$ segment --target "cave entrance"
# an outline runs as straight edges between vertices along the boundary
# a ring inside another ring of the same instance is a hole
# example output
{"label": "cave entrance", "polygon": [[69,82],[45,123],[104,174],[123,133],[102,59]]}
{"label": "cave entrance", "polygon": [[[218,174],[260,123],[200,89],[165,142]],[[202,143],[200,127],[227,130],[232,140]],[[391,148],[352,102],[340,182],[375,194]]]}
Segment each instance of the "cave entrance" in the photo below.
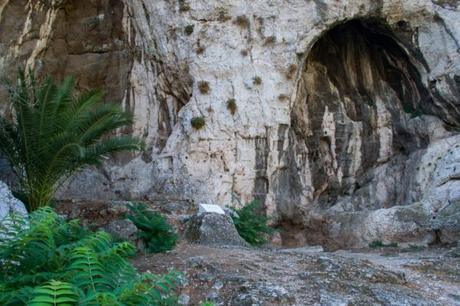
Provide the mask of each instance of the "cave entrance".
{"label": "cave entrance", "polygon": [[318,207],[326,209],[340,206],[340,210],[351,211],[387,207],[404,203],[407,195],[404,190],[405,162],[411,153],[427,145],[428,140],[420,133],[415,133],[411,123],[411,119],[431,112],[432,96],[420,77],[423,66],[398,40],[391,30],[381,22],[372,20],[352,20],[334,27],[321,36],[314,44],[306,59],[297,89],[297,99],[293,107],[292,120],[295,142],[302,144],[297,148],[296,156],[305,156],[304,166],[309,169],[305,175],[310,175],[311,187],[310,197]]}

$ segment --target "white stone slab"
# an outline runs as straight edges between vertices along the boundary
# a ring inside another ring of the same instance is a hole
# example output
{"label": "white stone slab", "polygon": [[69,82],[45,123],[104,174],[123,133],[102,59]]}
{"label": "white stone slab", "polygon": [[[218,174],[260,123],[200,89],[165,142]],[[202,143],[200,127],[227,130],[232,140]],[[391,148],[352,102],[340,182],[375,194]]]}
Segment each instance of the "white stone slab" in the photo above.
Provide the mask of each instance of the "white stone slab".
{"label": "white stone slab", "polygon": [[215,213],[223,215],[225,214],[224,210],[219,206],[214,204],[199,204],[199,209],[198,214],[209,213]]}

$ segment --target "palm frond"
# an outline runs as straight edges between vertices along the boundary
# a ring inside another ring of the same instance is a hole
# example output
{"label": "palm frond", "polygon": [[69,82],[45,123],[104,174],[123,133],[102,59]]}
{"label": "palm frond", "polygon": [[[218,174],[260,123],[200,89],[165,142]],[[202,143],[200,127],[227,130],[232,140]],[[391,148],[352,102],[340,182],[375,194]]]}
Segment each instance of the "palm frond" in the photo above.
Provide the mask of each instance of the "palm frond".
{"label": "palm frond", "polygon": [[119,106],[103,102],[103,92],[96,90],[88,91],[78,96],[74,96],[75,83],[73,78],[68,77],[60,84],[56,84],[52,78],[48,77],[41,81],[30,70],[27,75],[23,70],[19,70],[16,86],[9,82],[4,82],[10,96],[10,100],[13,110],[13,122],[0,116],[0,149],[7,158],[18,176],[22,190],[27,196],[30,211],[42,206],[48,205],[59,183],[70,176],[73,172],[88,164],[100,164],[108,154],[125,150],[142,150],[142,144],[140,140],[129,136],[115,136],[114,132],[118,129],[132,123],[132,115],[122,110]]}

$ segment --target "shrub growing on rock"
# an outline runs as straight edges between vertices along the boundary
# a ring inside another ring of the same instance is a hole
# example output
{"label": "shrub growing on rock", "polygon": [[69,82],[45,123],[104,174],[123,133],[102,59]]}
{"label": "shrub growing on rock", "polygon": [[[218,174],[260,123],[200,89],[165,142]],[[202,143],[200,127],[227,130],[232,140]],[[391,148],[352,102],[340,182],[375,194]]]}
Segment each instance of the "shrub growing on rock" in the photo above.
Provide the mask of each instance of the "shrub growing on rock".
{"label": "shrub growing on rock", "polygon": [[13,110],[13,121],[0,116],[0,151],[6,156],[18,178],[25,201],[30,211],[48,205],[54,195],[57,186],[77,170],[86,165],[99,165],[108,154],[125,150],[140,150],[142,145],[140,140],[129,136],[106,136],[118,129],[132,123],[132,116],[116,105],[102,102],[103,93],[95,90],[89,91],[79,95],[74,95],[75,81],[71,78],[66,78],[60,85],[56,84],[50,76],[41,81],[36,79],[32,71],[27,74],[20,70],[16,86],[6,82]]}
{"label": "shrub growing on rock", "polygon": [[241,16],[237,16],[234,22],[236,25],[243,29],[249,28],[250,24],[250,21],[248,17],[244,15],[239,15]]}
{"label": "shrub growing on rock", "polygon": [[200,92],[200,93],[205,95],[209,93],[210,91],[210,87],[209,82],[205,81],[199,81],[197,85]]}
{"label": "shrub growing on rock", "polygon": [[150,210],[145,204],[139,203],[133,203],[130,207],[130,212],[128,217],[136,226],[140,231],[139,237],[143,240],[148,251],[153,253],[164,252],[173,249],[176,244],[178,236],[175,230],[160,213]]}
{"label": "shrub growing on rock", "polygon": [[233,98],[232,98],[227,101],[227,108],[233,116],[236,112],[237,108],[236,100]]}
{"label": "shrub growing on rock", "polygon": [[236,228],[241,237],[246,240],[250,244],[255,246],[264,245],[267,241],[267,236],[275,231],[267,225],[269,218],[263,214],[261,204],[259,201],[255,200],[239,209],[233,209],[236,214],[231,215]]}
{"label": "shrub growing on rock", "polygon": [[188,35],[188,36],[192,34],[194,30],[194,25],[187,25],[184,29],[185,34]]}
{"label": "shrub growing on rock", "polygon": [[195,117],[191,119],[191,123],[192,127],[198,130],[203,128],[205,125],[205,118],[202,116],[198,117]]}
{"label": "shrub growing on rock", "polygon": [[253,84],[257,86],[261,85],[262,84],[262,80],[260,76],[255,76],[253,79]]}
{"label": "shrub growing on rock", "polygon": [[[126,258],[136,253],[134,246],[127,242],[114,243],[109,234],[102,231],[91,232],[81,227],[77,221],[64,222],[50,207],[38,209],[30,215],[29,225],[16,232],[14,239],[0,241],[0,305],[6,306],[35,305],[33,306],[62,305],[162,305],[175,300],[171,290],[177,285],[180,275],[174,272],[161,276],[148,273],[138,273]],[[7,234],[4,229],[0,229],[0,238]]]}

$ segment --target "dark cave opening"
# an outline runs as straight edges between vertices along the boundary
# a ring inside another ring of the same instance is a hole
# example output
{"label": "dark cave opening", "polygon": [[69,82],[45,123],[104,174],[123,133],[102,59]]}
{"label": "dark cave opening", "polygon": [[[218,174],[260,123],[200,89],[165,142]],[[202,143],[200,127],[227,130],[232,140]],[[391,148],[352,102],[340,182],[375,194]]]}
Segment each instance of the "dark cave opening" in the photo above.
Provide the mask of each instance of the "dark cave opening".
{"label": "dark cave opening", "polygon": [[[343,211],[376,209],[404,204],[407,200],[405,190],[406,161],[412,153],[427,146],[430,140],[422,133],[414,133],[414,129],[410,127],[410,120],[426,114],[432,114],[433,97],[422,79],[420,70],[424,66],[417,59],[385,24],[379,20],[351,20],[331,28],[316,41],[307,56],[298,82],[296,98],[292,111],[292,127],[291,140],[295,165],[285,170],[291,173],[289,181],[296,181],[289,190],[290,198],[286,200],[286,191],[279,191],[278,210],[281,219],[292,220],[294,201],[301,202],[298,194],[302,193],[309,203],[320,209],[328,209],[334,206]],[[310,177],[310,191],[300,190],[301,175]],[[377,195],[377,189],[383,181],[386,189]],[[307,168],[299,175],[297,170]],[[280,173],[279,178],[287,176]],[[277,183],[280,187],[287,184]]]}

